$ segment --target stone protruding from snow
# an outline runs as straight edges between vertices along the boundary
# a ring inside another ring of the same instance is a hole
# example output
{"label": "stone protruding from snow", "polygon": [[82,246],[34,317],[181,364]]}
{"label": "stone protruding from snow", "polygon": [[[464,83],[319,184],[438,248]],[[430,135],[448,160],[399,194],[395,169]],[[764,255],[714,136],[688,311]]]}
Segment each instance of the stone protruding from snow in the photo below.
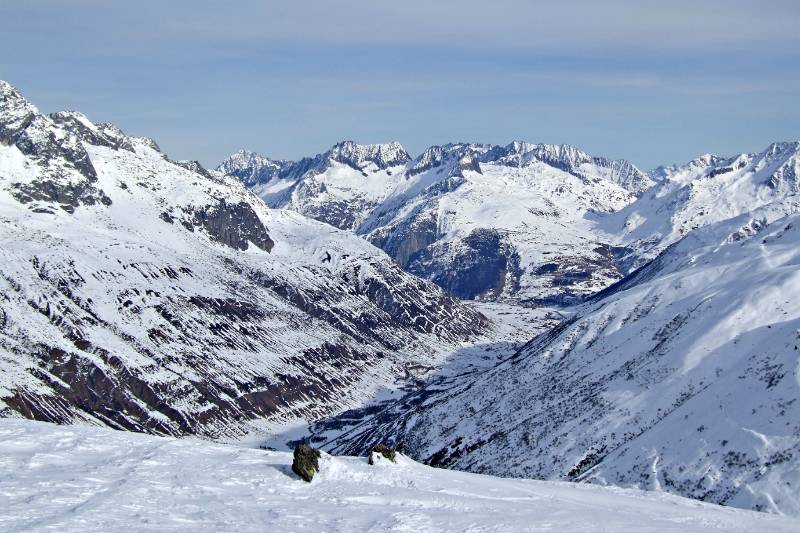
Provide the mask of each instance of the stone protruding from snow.
{"label": "stone protruding from snow", "polygon": [[313,478],[319,471],[319,459],[321,455],[320,451],[304,444],[300,444],[294,448],[293,456],[292,471],[302,479],[307,482],[311,482]]}
{"label": "stone protruding from snow", "polygon": [[393,463],[396,463],[396,450],[393,448],[380,443],[371,450],[368,460],[369,465],[374,465],[380,461],[387,460]]}

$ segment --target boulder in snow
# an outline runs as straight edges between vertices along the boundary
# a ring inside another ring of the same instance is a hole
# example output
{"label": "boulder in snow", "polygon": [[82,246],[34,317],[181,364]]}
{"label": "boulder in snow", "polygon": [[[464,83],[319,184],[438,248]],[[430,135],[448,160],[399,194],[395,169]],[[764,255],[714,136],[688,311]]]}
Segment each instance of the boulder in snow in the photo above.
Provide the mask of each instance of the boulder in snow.
{"label": "boulder in snow", "polygon": [[312,447],[300,443],[294,450],[294,457],[292,465],[292,471],[307,482],[311,482],[315,474],[319,472],[319,465],[318,460],[320,456],[320,451]]}
{"label": "boulder in snow", "polygon": [[369,457],[368,462],[371,465],[373,465],[384,458],[392,462],[396,462],[396,450],[381,443],[375,446],[372,450]]}

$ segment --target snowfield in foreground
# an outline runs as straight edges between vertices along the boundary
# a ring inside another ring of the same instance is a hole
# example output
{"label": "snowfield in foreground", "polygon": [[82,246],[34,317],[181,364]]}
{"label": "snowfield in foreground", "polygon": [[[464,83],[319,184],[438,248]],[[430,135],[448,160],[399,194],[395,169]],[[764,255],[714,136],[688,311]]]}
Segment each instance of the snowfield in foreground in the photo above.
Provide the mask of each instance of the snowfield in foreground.
{"label": "snowfield in foreground", "polygon": [[63,426],[5,418],[0,421],[0,530],[115,531],[121,530],[298,531],[654,531],[799,531],[800,522],[790,518],[716,506],[664,494],[567,483],[509,479],[430,468],[400,456],[397,464],[368,465],[365,458],[322,456],[320,473],[310,485],[302,482],[291,471],[291,454],[210,443],[196,439],[163,438],[82,426]]}

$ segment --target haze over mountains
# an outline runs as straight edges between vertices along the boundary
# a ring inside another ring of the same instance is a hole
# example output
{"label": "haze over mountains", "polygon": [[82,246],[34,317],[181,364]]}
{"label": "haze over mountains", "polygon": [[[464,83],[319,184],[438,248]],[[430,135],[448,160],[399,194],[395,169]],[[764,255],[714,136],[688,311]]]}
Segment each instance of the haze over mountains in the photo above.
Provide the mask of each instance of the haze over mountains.
{"label": "haze over mountains", "polygon": [[412,458],[439,466],[499,475],[580,481],[654,489],[732,506],[800,515],[800,423],[798,234],[800,143],[776,143],[759,152],[729,157],[703,156],[687,164],[644,172],[628,162],[589,155],[573,147],[516,142],[506,146],[458,143],[432,147],[413,158],[400,144],[362,145],[343,141],[324,153],[293,163],[240,151],[211,171],[192,161],[171,161],[151,139],[128,136],[113,125],[95,123],[76,111],[44,115],[9,84],[0,82],[0,352],[2,415],[65,423],[76,421],[141,432],[277,442],[288,425],[310,423],[310,441],[335,452],[360,453],[381,440],[400,445]]}

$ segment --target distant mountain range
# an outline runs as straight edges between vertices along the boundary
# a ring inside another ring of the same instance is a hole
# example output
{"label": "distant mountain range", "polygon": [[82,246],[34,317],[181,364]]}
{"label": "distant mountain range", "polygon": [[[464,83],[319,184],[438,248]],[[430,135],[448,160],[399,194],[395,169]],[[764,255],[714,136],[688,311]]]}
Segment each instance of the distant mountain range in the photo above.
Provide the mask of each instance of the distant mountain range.
{"label": "distant mountain range", "polygon": [[348,141],[337,144],[327,152],[295,162],[272,160],[244,150],[224,161],[217,170],[239,178],[271,207],[290,209],[342,229],[351,230],[386,251],[407,271],[431,280],[460,298],[510,301],[531,305],[572,304],[619,280],[694,227],[745,213],[757,207],[781,200],[770,219],[796,209],[798,143],[773,144],[762,152],[727,158],[705,156],[682,166],[663,167],[644,173],[627,161],[595,157],[570,146],[515,142],[505,146],[461,143],[430,147],[413,160],[399,144],[359,145]]}

